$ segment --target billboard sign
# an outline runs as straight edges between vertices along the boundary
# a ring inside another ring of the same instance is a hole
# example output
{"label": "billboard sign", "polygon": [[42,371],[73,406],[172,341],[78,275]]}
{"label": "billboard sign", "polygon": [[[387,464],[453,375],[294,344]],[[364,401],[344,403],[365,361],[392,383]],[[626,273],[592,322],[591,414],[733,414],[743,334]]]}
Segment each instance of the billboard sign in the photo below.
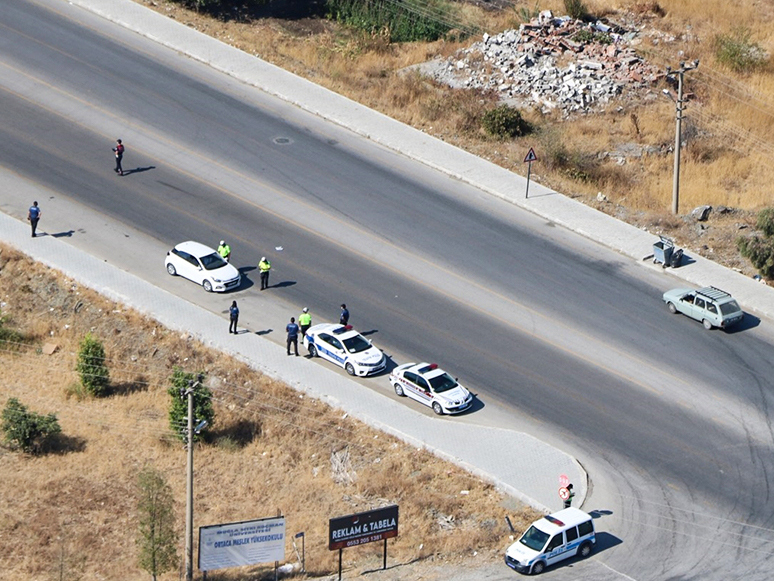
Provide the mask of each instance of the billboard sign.
{"label": "billboard sign", "polygon": [[398,505],[392,505],[386,507],[362,513],[330,519],[329,524],[329,550],[333,550],[356,546],[398,536]]}
{"label": "billboard sign", "polygon": [[204,571],[285,560],[285,517],[274,517],[255,520],[199,527],[198,569]]}

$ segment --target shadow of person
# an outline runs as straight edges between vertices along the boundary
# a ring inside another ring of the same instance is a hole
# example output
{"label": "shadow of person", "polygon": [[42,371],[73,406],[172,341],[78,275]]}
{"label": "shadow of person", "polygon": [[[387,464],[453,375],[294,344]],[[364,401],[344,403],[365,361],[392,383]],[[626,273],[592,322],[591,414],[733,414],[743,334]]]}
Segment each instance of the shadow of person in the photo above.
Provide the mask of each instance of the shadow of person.
{"label": "shadow of person", "polygon": [[146,167],[139,167],[132,169],[128,169],[123,171],[123,176],[126,176],[135,173],[139,173],[147,171],[154,169],[156,169],[155,166],[148,166]]}
{"label": "shadow of person", "polygon": [[75,231],[74,230],[70,230],[65,232],[54,233],[49,236],[51,236],[55,238],[66,237],[72,237]]}

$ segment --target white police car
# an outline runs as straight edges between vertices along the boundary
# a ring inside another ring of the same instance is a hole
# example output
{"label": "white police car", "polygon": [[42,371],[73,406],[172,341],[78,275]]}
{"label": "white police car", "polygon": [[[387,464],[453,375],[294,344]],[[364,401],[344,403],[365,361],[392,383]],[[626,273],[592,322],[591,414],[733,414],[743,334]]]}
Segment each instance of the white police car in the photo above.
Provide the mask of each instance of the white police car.
{"label": "white police car", "polygon": [[437,415],[460,413],[470,408],[473,402],[473,395],[454,378],[434,364],[412,362],[401,365],[395,368],[390,375],[390,381],[397,395],[410,397],[432,408]]}
{"label": "white police car", "polygon": [[309,328],[303,339],[303,343],[312,357],[318,356],[324,359],[328,360],[345,369],[349,375],[366,376],[383,371],[386,366],[386,358],[381,350],[373,346],[370,342],[351,327],[338,324],[318,324]]}

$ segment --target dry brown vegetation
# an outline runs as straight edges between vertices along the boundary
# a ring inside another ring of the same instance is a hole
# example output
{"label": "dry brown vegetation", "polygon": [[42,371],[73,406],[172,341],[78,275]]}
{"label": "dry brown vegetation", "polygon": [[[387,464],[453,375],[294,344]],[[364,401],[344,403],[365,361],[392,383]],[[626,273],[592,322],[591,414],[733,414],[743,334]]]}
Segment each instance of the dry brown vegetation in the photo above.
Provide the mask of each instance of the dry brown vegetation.
{"label": "dry brown vegetation", "polygon": [[[717,35],[744,29],[768,53],[774,52],[774,4],[752,0],[730,3],[723,0],[588,0],[584,2],[593,16],[612,18],[640,31],[638,52],[659,67],[677,68],[680,62],[700,59],[700,67],[686,75],[686,89],[691,98],[686,113],[680,199],[681,219],[671,218],[674,129],[674,105],[660,94],[666,83],[652,88],[651,95],[629,95],[603,112],[566,119],[526,109],[522,114],[538,128],[536,134],[506,142],[490,139],[480,129],[481,115],[495,104],[495,96],[440,86],[414,74],[403,74],[403,68],[453,53],[464,45],[459,42],[388,44],[383,37],[366,35],[318,18],[279,18],[268,16],[245,21],[211,19],[168,1],[137,0],[184,23],[521,174],[525,152],[535,146],[539,161],[532,169],[534,179],[640,227],[671,234],[681,246],[753,275],[754,269],[738,254],[734,240],[754,223],[754,212],[772,203],[774,172],[773,154],[774,107],[768,97],[774,93],[774,77],[770,66],[745,74],[734,74],[717,62],[712,45]],[[533,0],[524,0],[502,9],[486,10],[474,5],[465,7],[470,20],[491,33],[518,26],[521,8],[535,9]],[[703,204],[733,208],[731,215],[713,213],[708,223],[699,226],[685,214]],[[661,153],[624,158],[603,155],[627,144],[658,147]],[[565,13],[562,0],[539,1],[539,8]],[[571,161],[559,163],[558,152]],[[597,201],[600,191],[607,200]]]}
{"label": "dry brown vegetation", "polygon": [[[169,378],[175,365],[193,372],[203,371],[213,392],[216,415],[210,442],[195,447],[195,526],[274,516],[278,510],[287,516],[287,533],[306,532],[306,562],[309,578],[336,570],[336,553],[327,551],[327,519],[393,503],[400,504],[401,535],[390,543],[389,564],[453,562],[478,550],[476,562],[498,560],[508,534],[504,519],[506,513],[523,528],[535,514],[506,499],[490,485],[421,449],[413,448],[257,372],[114,303],[6,247],[0,247],[0,305],[6,329],[16,329],[30,341],[0,345],[1,382],[0,407],[15,396],[32,411],[43,414],[56,413],[63,433],[46,454],[31,456],[0,448],[3,476],[0,482],[0,576],[4,579],[45,580],[148,579],[137,567],[136,474],[149,463],[164,474],[173,491],[180,524],[180,557],[183,544],[186,455],[179,440],[170,433],[167,416]],[[78,343],[89,330],[104,343],[111,376],[110,396],[97,399],[79,397],[75,367]],[[349,572],[381,567],[380,542],[344,552],[344,567]],[[214,580],[268,579],[265,566],[209,574]],[[52,356],[42,353],[46,342],[59,347]],[[333,454],[339,457],[344,470],[332,471]],[[288,561],[296,561],[289,546]],[[178,578],[178,571],[161,578]]]}

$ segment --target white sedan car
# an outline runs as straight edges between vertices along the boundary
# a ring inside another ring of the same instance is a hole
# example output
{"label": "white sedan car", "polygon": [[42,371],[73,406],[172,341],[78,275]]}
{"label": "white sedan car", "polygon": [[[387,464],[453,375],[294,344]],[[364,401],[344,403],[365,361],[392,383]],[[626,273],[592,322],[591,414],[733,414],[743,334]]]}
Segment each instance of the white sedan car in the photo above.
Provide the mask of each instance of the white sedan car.
{"label": "white sedan car", "polygon": [[187,241],[177,245],[167,253],[165,261],[166,270],[171,276],[179,275],[201,285],[208,292],[222,292],[239,287],[241,280],[241,274],[236,268],[224,260],[214,249],[193,241]]}
{"label": "white sedan car", "polygon": [[437,415],[460,413],[470,408],[473,402],[473,395],[454,378],[434,364],[412,362],[401,365],[395,368],[390,375],[390,381],[397,395],[410,397],[432,408]]}
{"label": "white sedan car", "polygon": [[366,376],[377,373],[385,369],[386,365],[386,358],[381,350],[373,346],[370,342],[351,327],[338,324],[317,324],[308,329],[303,339],[303,343],[312,357],[320,357],[330,361],[346,370],[349,375]]}

